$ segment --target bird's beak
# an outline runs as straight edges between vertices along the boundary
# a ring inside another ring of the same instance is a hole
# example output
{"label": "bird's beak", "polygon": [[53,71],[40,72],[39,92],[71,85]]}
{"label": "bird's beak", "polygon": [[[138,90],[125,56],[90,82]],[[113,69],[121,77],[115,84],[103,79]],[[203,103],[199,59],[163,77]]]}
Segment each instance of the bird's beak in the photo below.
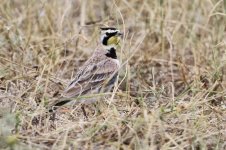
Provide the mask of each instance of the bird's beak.
{"label": "bird's beak", "polygon": [[123,37],[123,33],[118,32],[117,35],[118,36]]}

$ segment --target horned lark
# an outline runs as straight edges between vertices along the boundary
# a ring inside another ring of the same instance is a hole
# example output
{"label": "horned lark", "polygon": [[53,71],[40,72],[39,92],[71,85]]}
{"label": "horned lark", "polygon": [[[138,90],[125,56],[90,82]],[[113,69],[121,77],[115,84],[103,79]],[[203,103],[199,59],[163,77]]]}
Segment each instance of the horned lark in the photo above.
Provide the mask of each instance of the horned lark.
{"label": "horned lark", "polygon": [[117,78],[118,74],[118,70],[120,66],[118,59],[117,60],[116,50],[119,44],[121,36],[122,35],[118,29],[111,27],[112,28],[101,28],[101,36],[100,43],[97,47],[93,54],[84,64],[79,70],[74,79],[70,83],[65,90],[62,95],[63,99],[61,99],[53,103],[50,107],[50,111],[51,111],[61,106],[70,102],[77,103],[77,102],[84,103],[92,103],[94,99],[85,99],[76,100],[78,97],[90,94],[94,94],[102,92],[106,92],[110,91],[113,87]]}

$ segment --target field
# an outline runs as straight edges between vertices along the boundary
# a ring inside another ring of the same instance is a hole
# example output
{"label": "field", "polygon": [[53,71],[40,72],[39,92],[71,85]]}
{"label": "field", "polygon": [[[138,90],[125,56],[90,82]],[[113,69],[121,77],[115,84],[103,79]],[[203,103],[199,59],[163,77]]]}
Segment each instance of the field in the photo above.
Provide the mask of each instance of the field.
{"label": "field", "polygon": [[[11,149],[20,150],[41,149],[45,150],[52,149],[118,149],[122,150],[133,149],[147,150],[152,149],[177,149],[197,150],[204,149],[215,150],[226,149],[226,52],[226,0],[170,0],[166,1],[160,0],[72,0],[1,0],[0,5],[0,149]],[[85,106],[88,118],[84,117],[80,105],[62,107],[53,114],[48,112],[47,105],[56,100],[73,77],[78,69],[93,52],[100,40],[100,27],[113,26],[119,28],[124,34],[118,54],[121,64],[119,79],[114,91],[107,97],[93,97],[100,100],[94,104]]]}

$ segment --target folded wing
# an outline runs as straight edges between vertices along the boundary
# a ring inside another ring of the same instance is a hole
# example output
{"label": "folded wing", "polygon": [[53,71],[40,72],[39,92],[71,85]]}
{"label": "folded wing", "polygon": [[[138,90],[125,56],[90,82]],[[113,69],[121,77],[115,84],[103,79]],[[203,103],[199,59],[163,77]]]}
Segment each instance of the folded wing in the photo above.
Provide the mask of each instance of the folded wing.
{"label": "folded wing", "polygon": [[104,87],[114,83],[114,81],[113,81],[117,75],[119,65],[110,59],[105,59],[107,60],[100,61],[99,63],[91,65],[92,66],[86,66],[86,67],[81,69],[77,75],[77,78],[71,82],[64,92],[63,95],[63,97],[70,98],[79,96],[90,92],[91,91],[100,89],[101,87],[105,88]]}

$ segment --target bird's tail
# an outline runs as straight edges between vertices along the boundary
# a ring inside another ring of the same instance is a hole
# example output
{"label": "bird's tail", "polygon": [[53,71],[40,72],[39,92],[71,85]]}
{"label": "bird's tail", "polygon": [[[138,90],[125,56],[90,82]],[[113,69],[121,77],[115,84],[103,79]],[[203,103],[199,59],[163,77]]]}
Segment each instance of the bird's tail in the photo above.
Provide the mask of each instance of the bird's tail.
{"label": "bird's tail", "polygon": [[49,108],[49,112],[53,112],[54,111],[60,107],[72,101],[70,100],[72,99],[67,99],[63,98],[65,99],[60,99],[51,104],[50,104],[48,108]]}

